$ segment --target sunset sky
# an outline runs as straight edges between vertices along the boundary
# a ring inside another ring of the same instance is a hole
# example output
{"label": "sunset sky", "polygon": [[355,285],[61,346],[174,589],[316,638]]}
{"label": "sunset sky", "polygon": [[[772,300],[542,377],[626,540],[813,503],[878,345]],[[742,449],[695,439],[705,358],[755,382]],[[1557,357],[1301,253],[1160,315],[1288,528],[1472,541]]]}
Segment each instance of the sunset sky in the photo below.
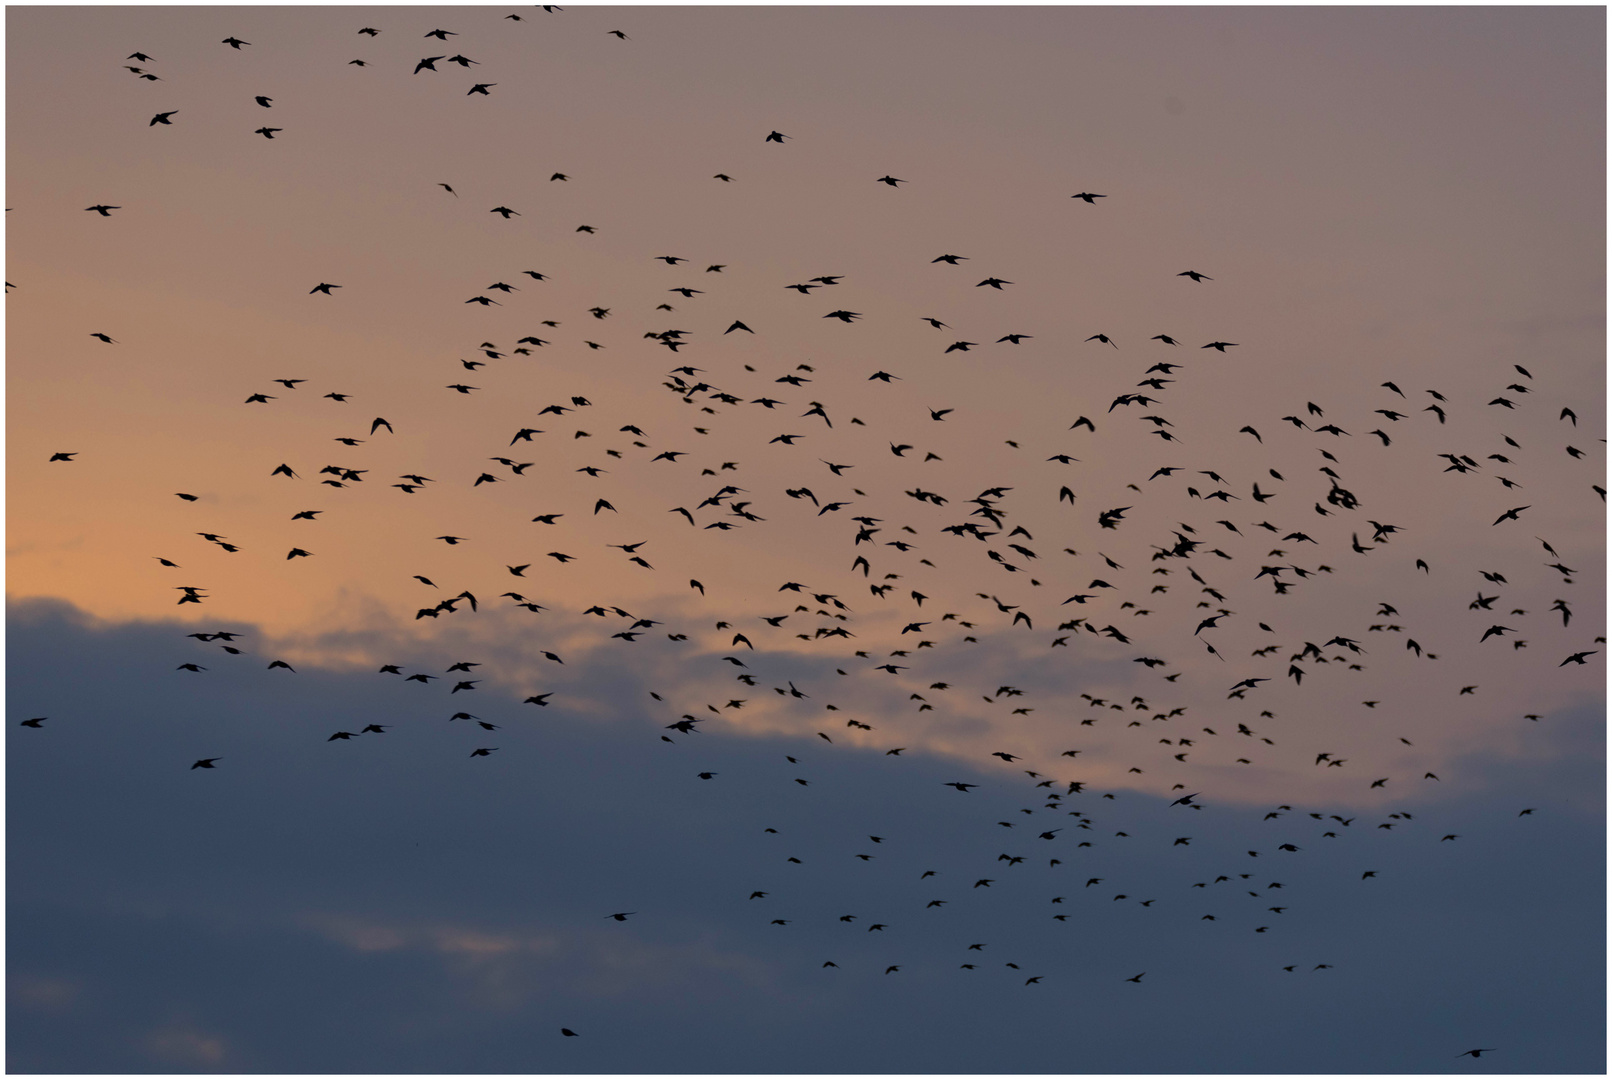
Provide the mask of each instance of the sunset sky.
{"label": "sunset sky", "polygon": [[11,1072],[1605,1072],[1605,9],[1595,8],[564,8],[14,7],[7,10],[9,1062]]}

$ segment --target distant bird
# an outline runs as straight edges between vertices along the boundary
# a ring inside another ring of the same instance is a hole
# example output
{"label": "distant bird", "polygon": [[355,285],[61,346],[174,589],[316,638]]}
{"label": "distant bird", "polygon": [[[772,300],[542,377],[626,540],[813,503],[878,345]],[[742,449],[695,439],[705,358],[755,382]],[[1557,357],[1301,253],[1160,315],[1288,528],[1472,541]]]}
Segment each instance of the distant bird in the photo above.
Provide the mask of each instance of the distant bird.
{"label": "distant bird", "polygon": [[177,113],[177,109],[172,111],[157,113],[151,120],[148,126],[153,126],[159,124],[171,126],[172,122],[169,118]]}
{"label": "distant bird", "polygon": [[88,211],[98,212],[102,217],[110,217],[110,211],[120,209],[122,207],[102,204],[99,204],[84,208]]}
{"label": "distant bird", "polygon": [[1095,199],[1107,197],[1106,195],[1083,192],[1071,196],[1071,198],[1080,199],[1090,204],[1095,205]]}

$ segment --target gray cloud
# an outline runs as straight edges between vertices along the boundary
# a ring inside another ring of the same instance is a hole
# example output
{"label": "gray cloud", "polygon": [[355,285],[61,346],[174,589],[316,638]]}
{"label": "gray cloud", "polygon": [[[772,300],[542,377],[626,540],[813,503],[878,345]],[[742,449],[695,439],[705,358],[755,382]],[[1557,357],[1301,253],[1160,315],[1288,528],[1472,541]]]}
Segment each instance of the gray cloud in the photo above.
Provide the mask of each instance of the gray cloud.
{"label": "gray cloud", "polygon": [[[1581,758],[1601,744],[1591,711],[1550,717],[1576,755],[1494,770],[1483,796],[1413,800],[1317,823],[1303,804],[1266,821],[1261,810],[1212,802],[1195,811],[1132,791],[1071,795],[1048,811],[1027,780],[921,753],[895,758],[812,737],[714,732],[663,743],[650,717],[590,721],[565,711],[511,721],[487,760],[465,756],[483,740],[427,710],[410,716],[376,699],[373,674],[309,671],[255,692],[206,693],[201,679],[150,689],[181,641],[174,626],[94,624],[61,605],[12,611],[12,711],[48,695],[56,711],[43,729],[10,735],[11,850],[13,1071],[82,1070],[772,1071],[785,1045],[793,1066],[818,1071],[1044,1071],[1069,1067],[1059,1025],[1082,1016],[1081,1066],[1092,1071],[1407,1071],[1442,1068],[1451,1040],[1506,1043],[1509,1068],[1593,1072],[1601,1046],[1589,1033],[1601,983],[1589,940],[1601,933],[1601,814],[1562,794],[1590,781]],[[328,729],[374,719],[399,723],[384,735],[328,744]],[[187,769],[202,754],[224,755],[213,773]],[[952,779],[981,785],[965,795],[942,786]],[[497,711],[517,711],[512,697],[492,692]]]}

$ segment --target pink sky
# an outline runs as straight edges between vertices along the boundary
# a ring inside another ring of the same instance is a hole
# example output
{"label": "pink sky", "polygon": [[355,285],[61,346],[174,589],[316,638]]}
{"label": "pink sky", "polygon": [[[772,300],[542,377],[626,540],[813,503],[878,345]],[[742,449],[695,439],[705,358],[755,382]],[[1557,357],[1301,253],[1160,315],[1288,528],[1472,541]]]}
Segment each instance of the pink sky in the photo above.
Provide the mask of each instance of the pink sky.
{"label": "pink sky", "polygon": [[[1603,605],[1604,219],[1600,12],[1502,9],[581,8],[509,21],[493,8],[16,8],[8,13],[10,596],[62,598],[101,618],[255,623],[306,664],[371,667],[401,649],[498,652],[486,671],[512,693],[547,680],[546,648],[602,678],[627,655],[695,697],[728,694],[733,629],[750,636],[773,683],[804,662],[883,729],[842,738],[920,746],[975,761],[1009,744],[1046,769],[1059,764],[1082,693],[1191,710],[1193,731],[1274,717],[1283,735],[1246,769],[1218,747],[1134,776],[1139,736],[1086,729],[1088,773],[1116,786],[1214,785],[1223,799],[1276,798],[1323,783],[1333,799],[1377,800],[1358,773],[1313,768],[1321,750],[1398,773],[1445,769],[1458,754],[1525,755],[1542,730],[1519,718],[1600,697],[1601,667],[1557,666],[1602,631]],[[1235,558],[1189,560],[1234,614],[1204,634],[1186,560],[1150,561],[1183,521]],[[991,486],[1037,559],[942,532]],[[855,639],[793,637],[832,621],[806,611],[774,630],[758,619],[793,610],[787,580],[844,598]],[[1365,671],[1313,670],[1301,687],[1284,677],[1290,655],[1339,634],[1366,645]],[[417,622],[415,611],[464,588],[499,608],[509,588],[551,609]],[[763,520],[718,534],[677,516],[730,482]],[[822,718],[782,698],[724,718],[736,731],[810,731]],[[630,655],[581,610],[597,602],[663,621]],[[1182,364],[1153,406],[1108,408],[1159,361]],[[680,364],[742,403],[682,402],[663,381]],[[1255,573],[1271,562],[1332,566],[1279,597]],[[1047,652],[1071,612],[1125,630],[1132,644],[1081,632]],[[920,635],[937,643],[897,676],[870,670]],[[1035,688],[1033,714],[978,699],[1016,680]],[[1326,466],[1363,503],[1322,518]],[[952,672],[960,689],[920,717],[909,697]],[[421,56],[468,55],[478,66],[411,73]],[[319,487],[329,464],[369,470],[361,485]],[[1118,587],[1086,606],[1060,604],[1097,576]],[[853,545],[856,514],[882,519],[877,545]],[[845,278],[806,297],[784,287],[820,274]],[[1370,519],[1404,527],[1369,556]],[[674,355],[643,335],[676,328],[689,343]],[[1198,470],[1216,470],[1237,502],[1193,499],[1218,487]],[[207,604],[176,607],[178,584],[206,587]],[[412,496],[388,486],[408,472],[436,481]],[[1229,703],[1227,687],[1250,675],[1272,682]],[[151,53],[146,82],[122,66],[135,49]],[[1441,453],[1469,454],[1481,470],[1449,473]],[[643,542],[648,571],[606,545]],[[593,403],[557,417],[538,411],[576,395]],[[1117,531],[1098,527],[1100,512],[1133,505]],[[978,593],[1032,614],[1029,632]],[[1406,634],[1442,655],[1435,664],[1405,652]],[[528,334],[551,342],[528,357],[507,355]],[[886,601],[867,594],[884,573],[901,574]],[[1504,593],[1492,611],[1468,609],[1475,593]],[[470,372],[484,340],[506,355]],[[1023,564],[1012,574],[986,559],[987,546]],[[239,544],[231,555],[194,535],[202,530]],[[835,514],[783,494],[805,486]],[[970,644],[943,612],[978,624]],[[806,364],[810,385],[776,383]],[[1423,410],[1443,393],[1448,424]],[[1492,623],[1518,633],[1477,644]],[[514,476],[494,456],[534,464]]]}

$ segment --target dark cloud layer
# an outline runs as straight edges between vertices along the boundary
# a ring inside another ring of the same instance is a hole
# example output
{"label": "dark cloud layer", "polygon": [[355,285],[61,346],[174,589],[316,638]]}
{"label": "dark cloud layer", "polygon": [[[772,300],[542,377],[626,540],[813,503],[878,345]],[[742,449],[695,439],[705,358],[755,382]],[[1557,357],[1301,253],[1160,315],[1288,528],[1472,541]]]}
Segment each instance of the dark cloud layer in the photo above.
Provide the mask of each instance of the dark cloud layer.
{"label": "dark cloud layer", "polygon": [[[1130,792],[1068,796],[1094,827],[1042,805],[1022,776],[793,738],[710,733],[661,742],[661,728],[623,696],[613,723],[553,709],[489,734],[430,712],[377,706],[374,675],[301,670],[247,694],[183,672],[150,688],[184,646],[177,624],[95,625],[62,605],[33,605],[10,613],[10,1071],[836,1072],[1447,1072],[1468,1045],[1496,1045],[1495,1072],[1594,1072],[1602,1069],[1603,826],[1594,802],[1600,719],[1587,708],[1547,717],[1570,756],[1513,767],[1478,799],[1418,799],[1341,824],[1305,816],[1210,804],[1196,811]],[[395,721],[387,734],[329,743],[329,732]],[[52,712],[40,731],[15,726],[41,700]],[[506,699],[480,703],[479,714],[518,710]],[[193,758],[223,755],[214,771],[189,770]],[[954,779],[981,785],[964,795],[943,785]]]}

